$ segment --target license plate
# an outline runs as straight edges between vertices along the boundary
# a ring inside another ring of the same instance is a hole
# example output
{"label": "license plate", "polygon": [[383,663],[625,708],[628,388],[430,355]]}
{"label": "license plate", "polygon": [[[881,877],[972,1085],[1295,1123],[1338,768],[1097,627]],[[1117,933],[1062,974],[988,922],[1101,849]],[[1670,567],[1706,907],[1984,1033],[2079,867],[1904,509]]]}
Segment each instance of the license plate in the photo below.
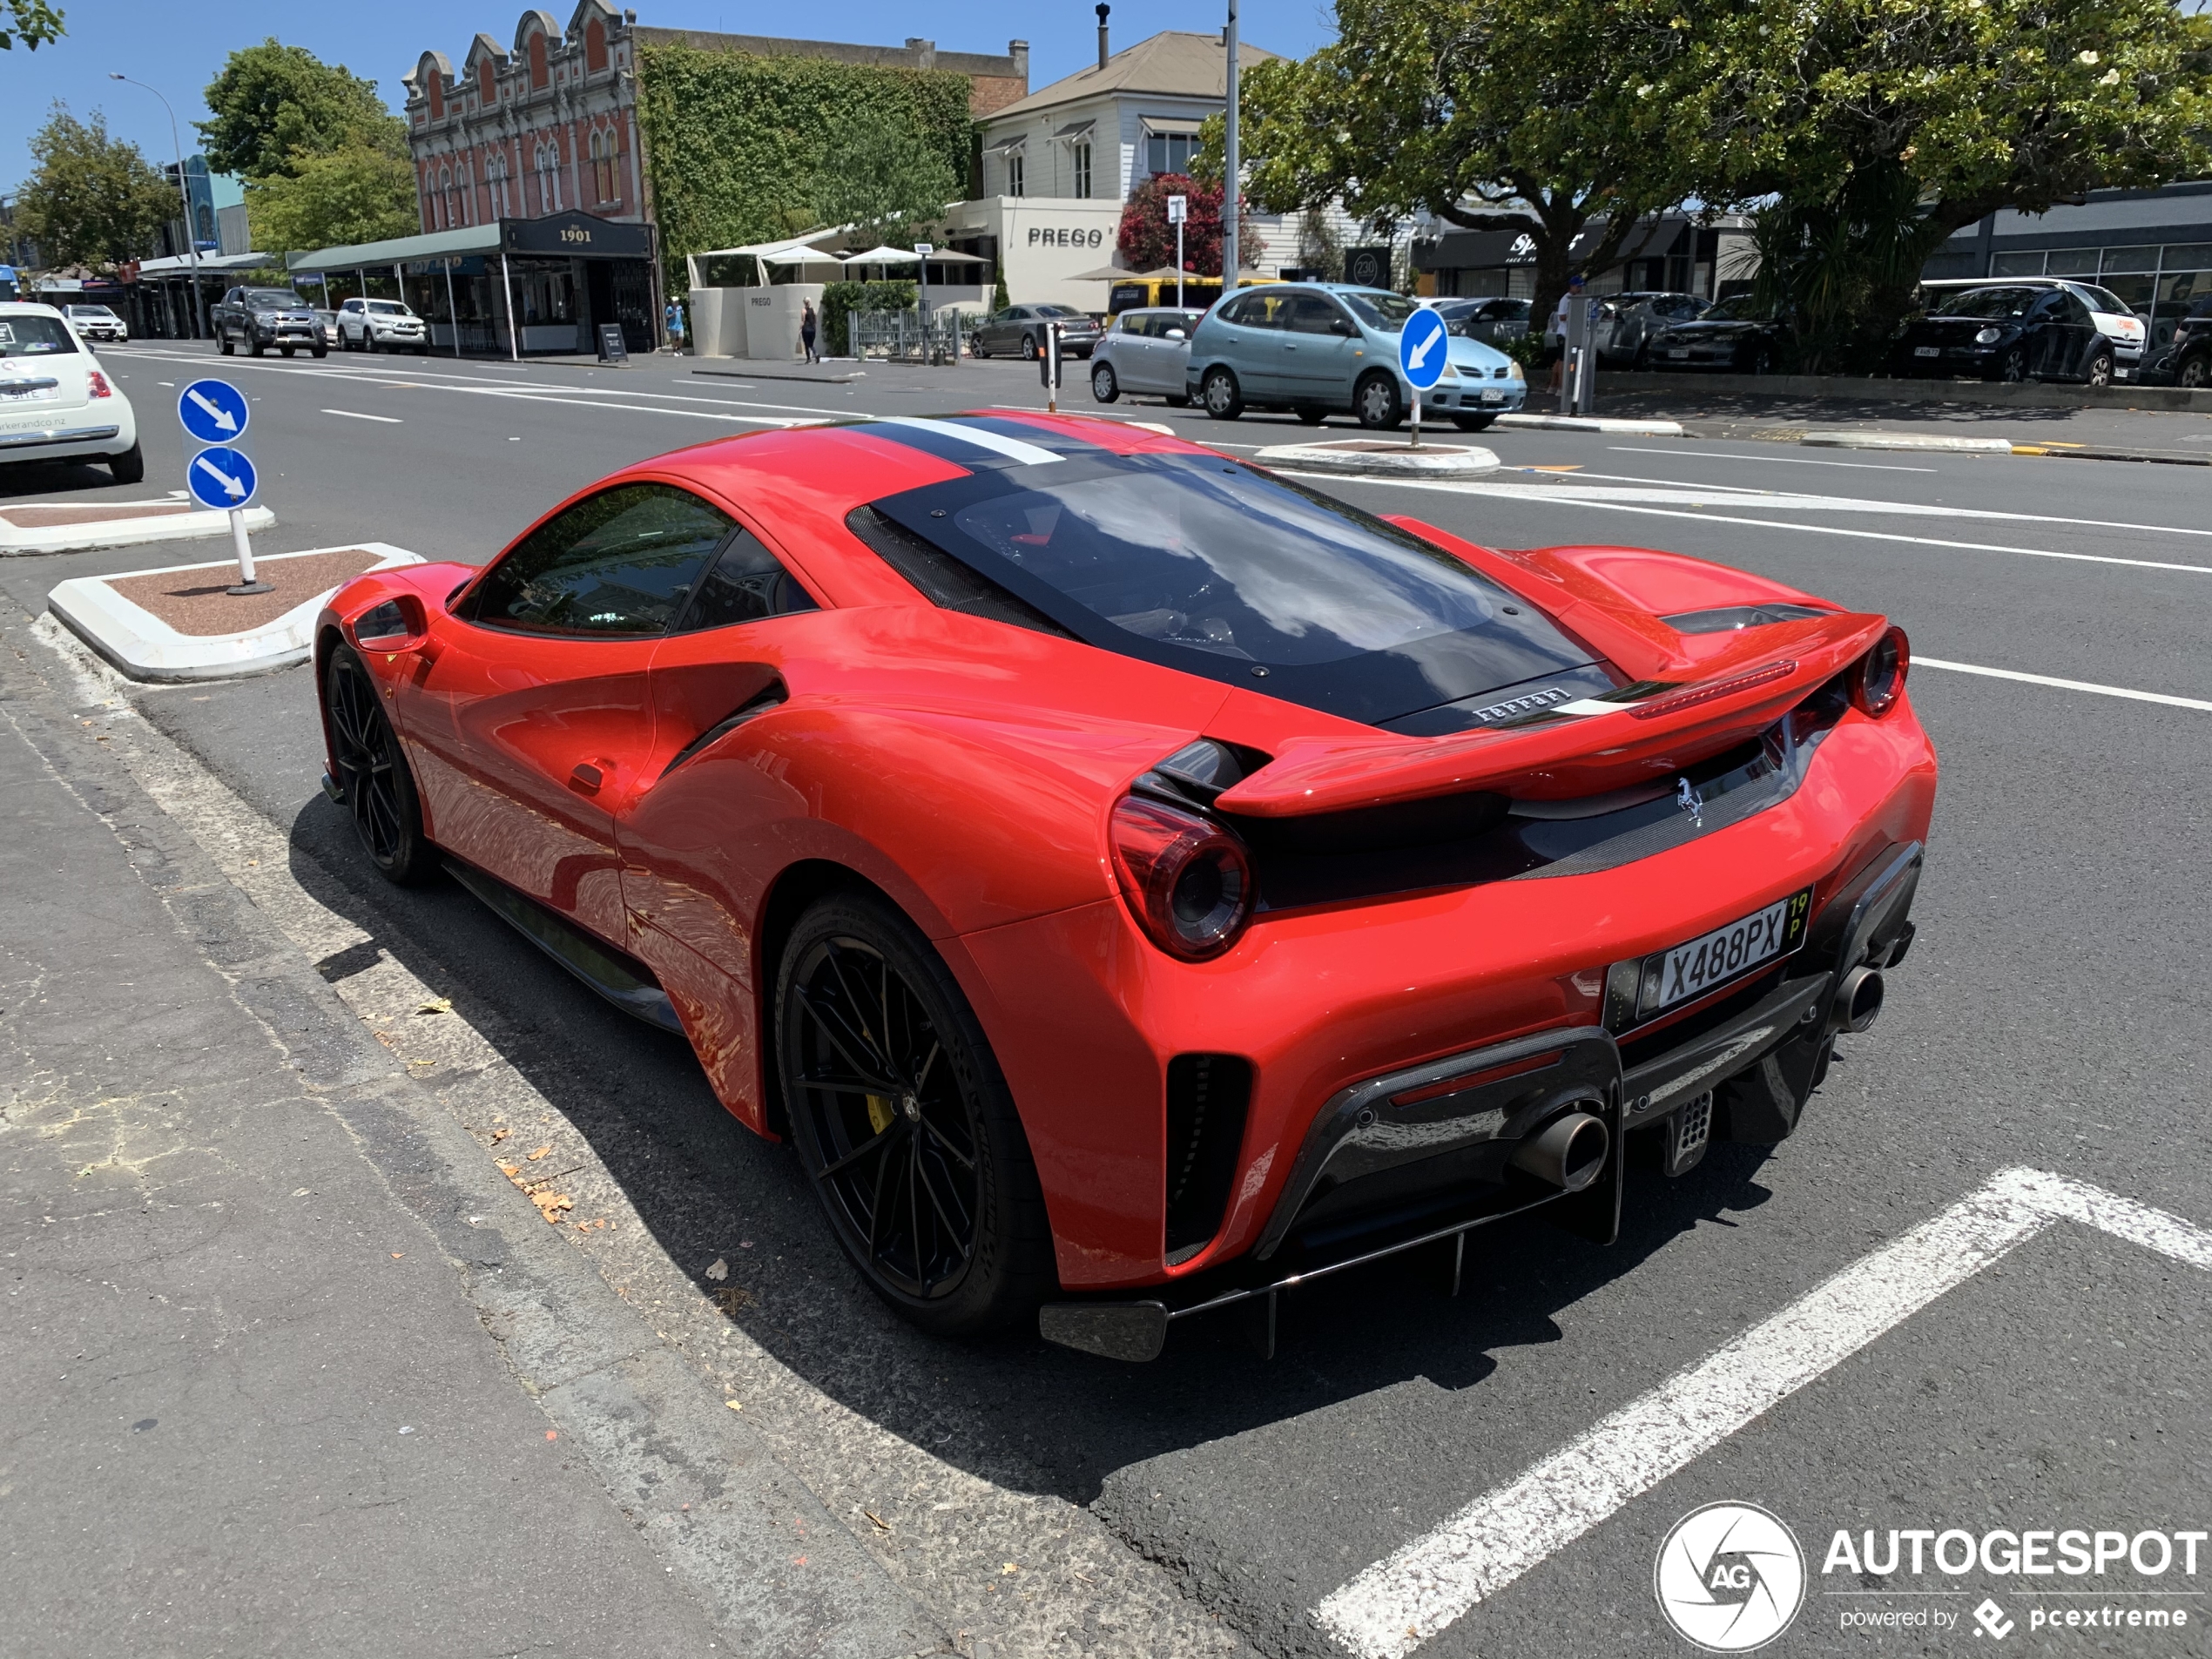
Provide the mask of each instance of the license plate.
{"label": "license plate", "polygon": [[1804,941],[1812,892],[1809,887],[1737,921],[1644,959],[1638,1008],[1639,1017],[1649,1017],[1678,1003],[1695,998],[1748,971],[1795,950]]}
{"label": "license plate", "polygon": [[1688,348],[1669,348],[1665,355],[1671,359],[1687,359],[1689,354]]}
{"label": "license plate", "polygon": [[1504,401],[1505,393],[1493,389],[1486,389],[1481,394],[1481,401],[1485,403],[1496,403]]}
{"label": "license plate", "polygon": [[1940,354],[1940,347],[1930,346],[1923,346],[1915,348],[1914,354],[1917,357],[1933,358]]}

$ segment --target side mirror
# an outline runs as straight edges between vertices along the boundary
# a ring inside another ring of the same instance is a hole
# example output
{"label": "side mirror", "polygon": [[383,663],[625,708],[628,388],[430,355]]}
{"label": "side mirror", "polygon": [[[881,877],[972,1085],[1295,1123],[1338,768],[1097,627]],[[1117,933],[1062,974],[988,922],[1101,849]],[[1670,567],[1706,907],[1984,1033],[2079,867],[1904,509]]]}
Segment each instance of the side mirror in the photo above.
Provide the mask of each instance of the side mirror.
{"label": "side mirror", "polygon": [[1348,319],[1340,316],[1332,320],[1330,334],[1342,337],[1357,338],[1359,334],[1357,327]]}
{"label": "side mirror", "polygon": [[355,646],[365,651],[395,652],[419,648],[428,637],[427,613],[419,596],[403,593],[377,604],[354,619],[347,627]]}
{"label": "side mirror", "polygon": [[1169,328],[1164,336],[1167,340],[1179,341],[1187,340],[1188,336],[1186,331],[1181,328]]}

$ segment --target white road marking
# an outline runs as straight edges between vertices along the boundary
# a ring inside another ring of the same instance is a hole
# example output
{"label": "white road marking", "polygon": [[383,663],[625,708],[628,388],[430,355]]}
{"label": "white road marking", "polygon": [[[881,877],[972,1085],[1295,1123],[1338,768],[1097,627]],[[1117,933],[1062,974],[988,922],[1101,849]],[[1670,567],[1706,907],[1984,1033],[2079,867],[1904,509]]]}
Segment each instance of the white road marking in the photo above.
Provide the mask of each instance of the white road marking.
{"label": "white road marking", "polygon": [[907,416],[873,416],[880,423],[911,428],[980,448],[1025,465],[1055,464],[1064,462],[1066,458],[1049,449],[961,421]]}
{"label": "white road marking", "polygon": [[2198,1268],[2212,1271],[2212,1231],[2059,1174],[2011,1167],[1956,1204],[1853,1264],[1774,1316],[1622,1409],[1332,1594],[1313,1610],[1321,1629],[1362,1659],[1399,1659],[1753,1420],[2013,1249],[2061,1220],[2078,1222]]}
{"label": "white road marking", "polygon": [[1613,452],[1675,456],[1694,460],[1726,459],[1765,462],[1932,474],[1941,469],[1887,463],[1844,462],[1804,458],[1754,455],[1733,452],[1715,452],[1700,448],[1656,451],[1647,446],[1607,446]]}
{"label": "white road marking", "polygon": [[2005,679],[2056,688],[2208,711],[2212,711],[2212,701],[2020,671],[1963,664],[1924,657],[1915,653],[1911,659],[1913,669],[1924,667]]}
{"label": "white road marking", "polygon": [[384,423],[403,423],[401,417],[393,417],[334,408],[322,408],[320,413]]}
{"label": "white road marking", "polygon": [[[1559,501],[1598,509],[1682,519],[1696,523],[1730,524],[1965,550],[1973,550],[2201,574],[2212,574],[2212,566],[2043,550],[2006,544],[1989,544],[1833,526],[1743,517],[1709,512],[1692,512],[1588,498],[1590,492],[1531,490],[1528,499]],[[1370,483],[1460,494],[1477,486],[1395,479],[1366,478],[1347,480],[1339,474],[1286,473],[1322,483]],[[1735,504],[1768,506],[1768,502],[1750,502],[1735,496]]]}

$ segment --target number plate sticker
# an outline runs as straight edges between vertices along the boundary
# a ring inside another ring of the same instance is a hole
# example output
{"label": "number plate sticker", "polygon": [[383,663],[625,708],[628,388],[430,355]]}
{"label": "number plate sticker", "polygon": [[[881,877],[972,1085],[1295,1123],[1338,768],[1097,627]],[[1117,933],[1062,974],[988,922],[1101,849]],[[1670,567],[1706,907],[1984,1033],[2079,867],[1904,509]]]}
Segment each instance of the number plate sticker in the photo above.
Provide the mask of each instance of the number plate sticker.
{"label": "number plate sticker", "polygon": [[1930,346],[1915,347],[1914,354],[1919,357],[1932,358],[1939,355],[1940,347]]}
{"label": "number plate sticker", "polygon": [[1737,921],[1689,941],[1648,956],[1642,963],[1638,1015],[1645,1019],[1680,1002],[1695,998],[1757,967],[1794,951],[1804,942],[1813,891],[1809,887]]}

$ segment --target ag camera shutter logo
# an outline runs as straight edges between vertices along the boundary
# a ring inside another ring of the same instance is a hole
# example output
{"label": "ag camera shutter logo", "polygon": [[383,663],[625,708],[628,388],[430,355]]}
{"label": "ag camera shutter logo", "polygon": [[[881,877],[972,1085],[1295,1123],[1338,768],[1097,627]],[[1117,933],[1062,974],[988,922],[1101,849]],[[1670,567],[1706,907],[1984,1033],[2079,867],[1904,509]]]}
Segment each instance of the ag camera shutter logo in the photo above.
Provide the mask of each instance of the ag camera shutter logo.
{"label": "ag camera shutter logo", "polygon": [[1750,1504],[1716,1503],[1696,1509],[1678,1521],[1660,1546],[1655,1568],[1655,1593],[1663,1615],[1679,1635],[1708,1653],[1747,1653],[1770,1643],[1789,1627],[1804,1602],[1806,1568],[1801,1549],[1787,1526],[1771,1513]]}

